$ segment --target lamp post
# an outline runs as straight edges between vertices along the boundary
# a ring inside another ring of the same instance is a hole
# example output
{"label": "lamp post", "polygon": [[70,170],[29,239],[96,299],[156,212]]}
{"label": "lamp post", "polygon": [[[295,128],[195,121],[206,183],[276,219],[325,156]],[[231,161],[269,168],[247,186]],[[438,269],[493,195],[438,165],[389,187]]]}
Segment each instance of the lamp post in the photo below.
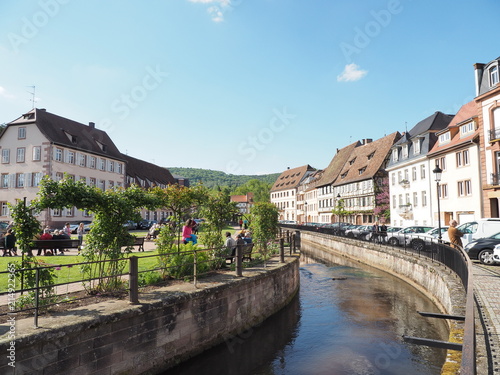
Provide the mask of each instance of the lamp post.
{"label": "lamp post", "polygon": [[441,230],[440,209],[440,183],[442,171],[442,170],[437,163],[436,167],[433,171],[434,175],[435,175],[435,179],[437,186],[437,200],[438,220],[438,231],[439,229],[438,236],[438,241],[441,242],[442,237]]}
{"label": "lamp post", "polygon": [[307,202],[304,203],[305,211],[305,225],[307,225]]}
{"label": "lamp post", "polygon": [[[339,210],[340,212],[340,207],[339,202],[338,204],[340,198],[341,198],[340,194],[338,192],[336,199],[337,197],[337,207]],[[341,218],[340,213],[339,211],[338,219],[339,217],[338,228],[338,234],[340,237],[340,220]]]}

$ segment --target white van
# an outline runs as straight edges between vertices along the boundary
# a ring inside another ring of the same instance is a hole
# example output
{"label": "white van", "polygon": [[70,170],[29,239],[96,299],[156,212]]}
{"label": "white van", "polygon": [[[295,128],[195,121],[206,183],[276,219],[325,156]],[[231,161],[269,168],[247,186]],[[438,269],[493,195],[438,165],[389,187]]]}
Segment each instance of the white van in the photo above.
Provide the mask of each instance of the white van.
{"label": "white van", "polygon": [[[487,237],[500,232],[500,218],[483,218],[475,221],[468,222],[458,225],[457,229],[461,231],[464,235],[462,239],[463,246],[472,241],[481,238]],[[448,232],[444,232],[442,236],[444,242],[449,242]]]}

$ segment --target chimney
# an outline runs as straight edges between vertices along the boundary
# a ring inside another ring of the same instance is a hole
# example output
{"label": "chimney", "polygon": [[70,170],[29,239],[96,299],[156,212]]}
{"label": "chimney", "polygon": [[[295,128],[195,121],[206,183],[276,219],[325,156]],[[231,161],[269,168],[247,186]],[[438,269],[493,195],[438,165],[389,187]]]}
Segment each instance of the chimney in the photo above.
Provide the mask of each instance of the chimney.
{"label": "chimney", "polygon": [[93,122],[89,122],[89,127],[93,129],[95,128],[95,123]]}
{"label": "chimney", "polygon": [[46,110],[47,109],[43,108],[38,109],[43,112],[46,112]]}
{"label": "chimney", "polygon": [[483,72],[483,71],[485,64],[480,63],[476,63],[475,65],[474,63],[475,73],[475,80],[476,92],[476,96],[479,96],[480,92],[480,85],[482,80]]}
{"label": "chimney", "polygon": [[362,145],[368,144],[372,142],[374,140],[370,139],[362,139],[361,141]]}

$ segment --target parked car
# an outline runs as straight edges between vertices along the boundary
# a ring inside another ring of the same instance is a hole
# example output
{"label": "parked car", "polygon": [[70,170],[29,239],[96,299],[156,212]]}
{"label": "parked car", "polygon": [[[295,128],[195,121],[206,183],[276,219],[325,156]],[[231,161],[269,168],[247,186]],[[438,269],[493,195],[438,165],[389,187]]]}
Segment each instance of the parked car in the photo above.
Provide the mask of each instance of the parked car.
{"label": "parked car", "polygon": [[366,240],[371,231],[371,225],[359,225],[354,228],[347,230],[346,229],[345,235],[350,238],[355,238],[362,239]]}
{"label": "parked car", "polygon": [[468,255],[471,260],[479,260],[483,264],[494,264],[494,249],[496,245],[500,244],[500,232],[499,232],[491,236],[471,241],[464,248]]}
{"label": "parked car", "polygon": [[5,235],[6,231],[7,233],[7,228],[9,224],[8,222],[0,222],[0,237],[4,235]]}
{"label": "parked car", "polygon": [[126,221],[123,225],[126,229],[130,230],[134,230],[137,229],[137,223],[136,223],[133,221],[130,220]]}
{"label": "parked car", "polygon": [[395,232],[388,232],[387,237],[387,242],[393,246],[398,245],[403,245],[407,243],[407,238],[415,234],[422,234],[430,231],[434,227],[426,226],[410,226]]}
{"label": "parked car", "polygon": [[71,231],[72,234],[76,234],[79,224],[83,222],[84,224],[84,230],[85,232],[89,232],[90,231],[90,227],[92,223],[92,221],[88,220],[84,220],[80,221],[77,221],[70,223],[70,227]]}
{"label": "parked car", "polygon": [[415,233],[409,234],[406,238],[406,244],[413,249],[418,251],[422,251],[426,249],[426,245],[428,245],[433,242],[437,242],[439,235],[439,231],[441,228],[441,238],[447,231],[449,226],[445,226],[440,228],[438,227],[432,229],[427,232],[423,233]]}
{"label": "parked car", "polygon": [[154,221],[153,220],[149,220],[143,219],[144,220],[140,220],[137,224],[137,229],[148,229],[152,226]]}
{"label": "parked car", "polygon": [[[500,232],[500,218],[484,218],[473,221],[464,223],[457,226],[457,229],[461,231],[464,235],[462,238],[462,242],[463,246],[467,245],[471,241],[490,236]],[[449,238],[447,233],[443,233],[443,240],[449,242]]]}

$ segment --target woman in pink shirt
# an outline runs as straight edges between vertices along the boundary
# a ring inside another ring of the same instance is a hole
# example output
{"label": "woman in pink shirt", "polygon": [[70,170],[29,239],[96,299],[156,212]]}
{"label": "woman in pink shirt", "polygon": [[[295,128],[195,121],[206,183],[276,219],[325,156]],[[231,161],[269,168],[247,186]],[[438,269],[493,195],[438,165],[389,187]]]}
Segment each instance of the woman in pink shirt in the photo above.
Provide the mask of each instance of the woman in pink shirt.
{"label": "woman in pink shirt", "polygon": [[182,236],[183,236],[184,244],[188,244],[186,243],[192,240],[193,244],[197,244],[197,236],[193,234],[192,229],[195,224],[195,223],[192,219],[188,219],[183,227]]}

